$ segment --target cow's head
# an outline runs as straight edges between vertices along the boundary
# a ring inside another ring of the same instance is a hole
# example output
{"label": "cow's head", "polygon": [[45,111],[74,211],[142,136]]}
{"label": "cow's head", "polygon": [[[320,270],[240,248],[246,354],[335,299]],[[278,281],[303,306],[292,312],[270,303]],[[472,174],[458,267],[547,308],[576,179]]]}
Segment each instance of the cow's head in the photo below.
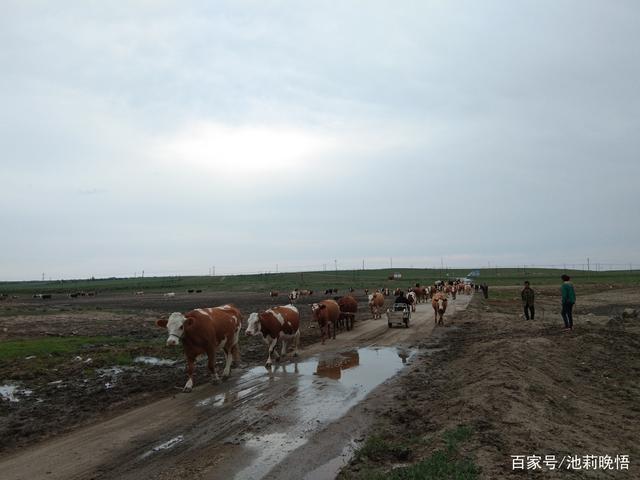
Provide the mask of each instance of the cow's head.
{"label": "cow's head", "polygon": [[325,309],[327,308],[325,304],[319,303],[313,303],[311,307],[312,313],[316,319],[317,317],[318,319],[319,314]]}
{"label": "cow's head", "polygon": [[445,308],[445,300],[443,297],[439,297],[437,300],[438,311],[443,312],[444,312]]}
{"label": "cow's head", "polygon": [[249,336],[256,335],[260,332],[260,324],[259,313],[254,312],[249,315],[248,320],[248,325],[245,334]]}
{"label": "cow's head", "polygon": [[175,312],[170,315],[168,320],[164,319],[157,320],[155,324],[162,328],[166,327],[169,334],[166,343],[167,346],[177,346],[184,333],[184,326],[186,319],[180,312]]}

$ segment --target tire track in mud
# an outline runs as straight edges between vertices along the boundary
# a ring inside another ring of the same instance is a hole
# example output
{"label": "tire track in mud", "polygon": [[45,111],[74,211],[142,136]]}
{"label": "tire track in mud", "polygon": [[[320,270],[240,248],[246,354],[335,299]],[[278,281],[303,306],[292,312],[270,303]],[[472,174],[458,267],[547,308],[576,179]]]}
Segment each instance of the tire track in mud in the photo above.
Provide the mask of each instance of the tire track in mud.
{"label": "tire track in mud", "polygon": [[[221,385],[202,385],[189,394],[179,394],[128,412],[112,419],[30,448],[0,461],[0,470],[4,479],[38,478],[59,479],[88,478],[176,478],[189,475],[195,478],[210,478],[214,474],[227,474],[241,478],[261,478],[279,464],[290,465],[282,474],[297,478],[331,460],[335,449],[326,449],[327,457],[315,454],[313,462],[290,461],[296,451],[318,440],[320,431],[337,429],[345,445],[356,430],[366,424],[366,420],[357,416],[346,420],[343,416],[375,387],[397,373],[405,364],[407,352],[403,349],[430,335],[434,327],[431,304],[419,304],[409,328],[388,328],[384,319],[359,322],[354,330],[343,333],[325,345],[315,344],[305,349],[299,363],[286,362],[269,374],[263,367],[234,372],[232,379]],[[446,319],[455,316],[456,311],[466,308],[470,297],[460,296],[457,301],[450,301]],[[398,352],[389,347],[376,350],[364,348],[373,344],[377,347],[399,346]],[[366,380],[367,372],[373,372],[372,379]],[[335,431],[330,440],[336,444]]]}

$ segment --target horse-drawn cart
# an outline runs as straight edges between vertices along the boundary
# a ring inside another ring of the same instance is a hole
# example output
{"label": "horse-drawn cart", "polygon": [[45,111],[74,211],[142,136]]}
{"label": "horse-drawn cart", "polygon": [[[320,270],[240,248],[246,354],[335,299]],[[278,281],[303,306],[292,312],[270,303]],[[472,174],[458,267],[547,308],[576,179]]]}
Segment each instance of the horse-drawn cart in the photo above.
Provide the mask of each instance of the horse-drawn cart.
{"label": "horse-drawn cart", "polygon": [[397,324],[404,324],[408,329],[411,316],[411,312],[410,305],[402,303],[394,303],[386,312],[387,319],[389,328],[390,328]]}

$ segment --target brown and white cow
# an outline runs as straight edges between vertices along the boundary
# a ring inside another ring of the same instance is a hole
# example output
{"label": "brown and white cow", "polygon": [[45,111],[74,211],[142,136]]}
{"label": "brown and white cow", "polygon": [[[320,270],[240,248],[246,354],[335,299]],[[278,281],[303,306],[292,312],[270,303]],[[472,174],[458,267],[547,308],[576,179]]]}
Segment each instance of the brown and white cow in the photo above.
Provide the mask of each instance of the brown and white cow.
{"label": "brown and white cow", "polygon": [[349,295],[341,297],[337,302],[340,308],[340,315],[338,321],[338,323],[345,326],[348,331],[352,329],[358,308],[358,301],[353,297]]}
{"label": "brown and white cow", "polygon": [[187,362],[187,373],[188,379],[183,389],[184,392],[191,392],[194,383],[193,378],[196,358],[202,354],[206,354],[208,358],[208,367],[215,381],[219,380],[215,365],[216,349],[221,348],[225,356],[225,367],[223,373],[223,378],[227,378],[230,374],[232,360],[239,361],[239,352],[238,341],[242,320],[241,312],[231,304],[218,307],[194,309],[184,314],[177,312],[172,313],[168,319],[160,319],[155,322],[161,328],[167,328],[169,335],[166,342],[166,346],[176,346],[182,341]]}
{"label": "brown and white cow", "polygon": [[[300,315],[298,310],[294,305],[290,304],[289,305],[273,307],[264,311],[251,313],[248,319],[248,326],[245,332],[246,335],[251,336],[261,334],[268,347],[268,357],[265,366],[270,367],[272,363],[271,355],[274,354],[277,361],[286,355],[287,347],[287,342],[293,341],[294,349],[293,356],[297,356],[298,352],[300,335]],[[282,345],[280,356],[276,350],[277,340],[281,340]]]}
{"label": "brown and white cow", "polygon": [[280,294],[279,293],[278,291],[270,291],[270,294],[269,292],[270,297],[276,297]]}
{"label": "brown and white cow", "polygon": [[369,295],[368,300],[369,306],[374,319],[381,318],[382,315],[381,312],[384,306],[384,296],[381,292],[376,292]]}
{"label": "brown and white cow", "polygon": [[411,307],[411,311],[414,312],[416,311],[417,297],[416,293],[414,291],[410,291],[407,295],[407,299]]}
{"label": "brown and white cow", "polygon": [[447,307],[447,301],[446,294],[441,292],[433,296],[432,302],[432,306],[434,310],[435,317],[434,318],[434,322],[438,325],[443,325],[443,317]]}
{"label": "brown and white cow", "polygon": [[410,291],[415,293],[417,303],[421,303],[426,301],[427,295],[427,291],[425,287],[417,286],[416,287],[412,287]]}
{"label": "brown and white cow", "polygon": [[318,323],[320,327],[322,344],[325,344],[325,337],[331,337],[335,340],[336,328],[336,323],[340,315],[340,308],[337,302],[331,299],[327,299],[314,304],[311,306],[313,317]]}

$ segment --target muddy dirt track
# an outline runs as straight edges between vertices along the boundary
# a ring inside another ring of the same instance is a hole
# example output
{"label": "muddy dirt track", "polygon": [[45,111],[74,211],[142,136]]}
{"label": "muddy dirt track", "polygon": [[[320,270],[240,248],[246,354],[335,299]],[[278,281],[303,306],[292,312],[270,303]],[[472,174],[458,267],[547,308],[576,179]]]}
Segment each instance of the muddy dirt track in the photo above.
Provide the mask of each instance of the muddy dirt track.
{"label": "muddy dirt track", "polygon": [[[522,318],[518,287],[494,288],[488,300],[474,294],[467,307],[449,315],[445,328],[433,328],[432,312],[424,305],[409,329],[392,329],[364,312],[352,333],[340,333],[336,341],[320,347],[317,330],[311,327],[308,305],[303,308],[303,357],[269,373],[263,368],[264,346],[257,342],[243,344],[243,367],[232,372],[232,379],[221,385],[207,385],[202,364],[197,372],[195,392],[185,396],[175,387],[184,385],[184,363],[124,372],[113,388],[105,390],[103,378],[85,377],[94,390],[75,390],[77,396],[64,395],[67,389],[44,385],[17,404],[2,402],[4,447],[0,457],[1,478],[220,478],[334,478],[339,469],[340,479],[400,478],[402,470],[427,464],[438,454],[449,465],[468,462],[477,474],[471,478],[536,478],[639,479],[640,437],[640,319],[621,315],[626,308],[640,310],[640,288],[603,285],[578,286],[574,332],[562,332],[557,287],[536,288],[537,319],[527,322]],[[107,308],[53,312],[28,312],[29,302],[19,307],[24,314],[0,316],[0,335],[7,339],[22,337],[39,325],[51,335],[88,334],[121,332],[140,341],[131,352],[167,357],[163,335],[150,326],[157,316],[177,308],[158,298],[143,308],[117,311]],[[568,457],[629,455],[628,469],[547,469],[525,472],[512,469],[511,455],[551,455],[559,462]],[[242,294],[233,299],[247,311],[274,303],[255,294]],[[1,366],[10,375],[17,375],[30,364],[21,360],[17,366]],[[62,363],[56,372],[41,372],[49,382],[68,372]],[[451,450],[452,432],[464,439]],[[91,354],[97,362],[100,345],[92,345]],[[32,386],[28,377],[22,378],[24,387]],[[68,411],[58,397],[70,401]],[[40,404],[33,399],[36,395],[45,397]],[[360,449],[349,462],[353,447]],[[52,438],[36,443],[45,434]],[[119,347],[109,343],[108,352]]]}
{"label": "muddy dirt track", "polygon": [[[191,395],[179,393],[106,420],[4,457],[0,461],[0,469],[6,479],[33,478],[216,478],[220,475],[241,478],[326,478],[335,476],[341,464],[336,461],[346,447],[364,432],[369,421],[364,414],[353,409],[376,387],[402,370],[412,359],[416,342],[429,336],[433,327],[433,312],[429,304],[421,304],[412,318],[410,328],[389,328],[384,320],[361,320],[351,332],[343,332],[324,346],[316,343],[308,345],[296,362],[289,361],[270,372],[260,366],[234,370],[228,382],[216,385],[205,384],[201,369],[200,384]],[[469,297],[461,296],[450,302],[448,316],[453,318],[457,309],[465,308]]]}

